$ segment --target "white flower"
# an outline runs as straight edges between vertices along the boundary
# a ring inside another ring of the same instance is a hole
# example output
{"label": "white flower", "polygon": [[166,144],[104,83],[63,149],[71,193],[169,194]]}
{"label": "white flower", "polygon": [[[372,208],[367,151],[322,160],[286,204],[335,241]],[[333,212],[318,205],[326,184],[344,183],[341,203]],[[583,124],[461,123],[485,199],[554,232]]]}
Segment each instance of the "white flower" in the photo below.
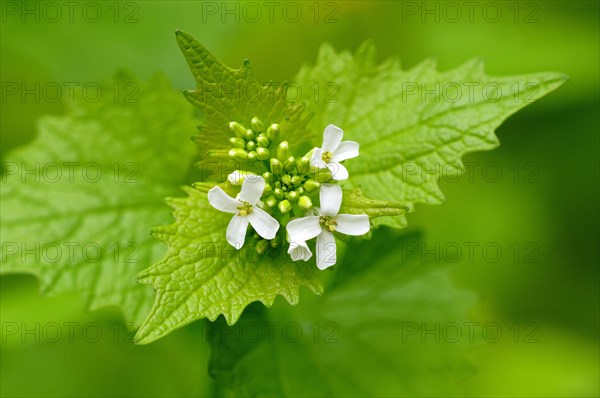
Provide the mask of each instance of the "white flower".
{"label": "white flower", "polygon": [[318,216],[308,216],[290,221],[287,225],[287,230],[291,247],[288,251],[294,261],[301,258],[305,261],[312,255],[305,242],[317,236],[317,267],[322,270],[336,264],[336,245],[333,233],[334,231],[353,236],[363,235],[370,230],[369,218],[366,214],[356,215],[344,214],[338,215],[342,199],[342,190],[340,186],[326,184],[321,186],[320,197],[321,208]]}
{"label": "white flower", "polygon": [[307,242],[291,242],[288,250],[288,254],[289,254],[293,261],[297,261],[301,259],[306,262],[312,257],[312,253],[306,243]]}
{"label": "white flower", "polygon": [[323,143],[322,148],[315,148],[311,160],[311,164],[315,165],[320,168],[327,168],[331,171],[333,179],[338,181],[347,179],[349,175],[347,169],[339,162],[359,156],[359,144],[352,141],[347,141],[341,142],[343,135],[343,130],[330,123],[325,129],[323,135]]}
{"label": "white flower", "polygon": [[208,199],[210,204],[215,208],[220,211],[234,214],[227,228],[226,236],[227,242],[239,250],[244,244],[247,227],[249,223],[262,238],[270,240],[274,238],[279,228],[279,224],[277,220],[260,208],[256,206],[262,196],[265,185],[265,180],[260,176],[247,176],[243,181],[240,194],[234,199],[228,195],[217,185],[208,192]]}

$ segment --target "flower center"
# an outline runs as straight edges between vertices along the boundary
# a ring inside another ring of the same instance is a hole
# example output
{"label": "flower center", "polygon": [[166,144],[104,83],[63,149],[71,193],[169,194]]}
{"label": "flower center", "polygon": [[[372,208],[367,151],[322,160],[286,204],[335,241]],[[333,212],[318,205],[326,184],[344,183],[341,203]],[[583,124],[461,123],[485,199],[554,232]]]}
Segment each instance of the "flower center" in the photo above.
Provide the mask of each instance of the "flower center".
{"label": "flower center", "polygon": [[322,159],[325,163],[329,163],[331,160],[333,156],[333,153],[329,151],[324,151],[322,155]]}
{"label": "flower center", "polygon": [[238,216],[247,216],[252,213],[253,209],[252,210],[253,206],[249,203],[247,202],[243,202],[243,204],[239,206],[237,206],[237,208],[239,211]]}
{"label": "flower center", "polygon": [[320,224],[331,232],[334,232],[336,229],[337,223],[334,217],[328,216],[320,216],[319,219]]}

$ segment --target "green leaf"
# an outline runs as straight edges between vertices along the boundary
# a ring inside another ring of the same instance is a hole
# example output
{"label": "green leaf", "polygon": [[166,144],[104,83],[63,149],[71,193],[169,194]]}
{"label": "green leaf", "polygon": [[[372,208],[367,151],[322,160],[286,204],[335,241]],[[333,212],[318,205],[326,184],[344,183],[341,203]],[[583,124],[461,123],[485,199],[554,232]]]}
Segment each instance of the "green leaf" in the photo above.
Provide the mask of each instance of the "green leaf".
{"label": "green leaf", "polygon": [[[360,157],[348,161],[346,165],[350,173],[348,184],[361,187],[369,197],[396,201],[409,206],[413,211],[415,203],[440,204],[445,199],[438,185],[440,174],[460,172],[462,168],[461,156],[469,152],[494,149],[499,143],[494,131],[507,117],[563,84],[567,78],[564,74],[550,72],[507,77],[493,77],[485,75],[481,60],[473,60],[455,69],[443,72],[437,71],[433,61],[427,60],[409,70],[402,70],[397,60],[393,59],[379,65],[375,64],[375,50],[373,44],[365,43],[354,56],[346,52],[337,53],[329,46],[323,45],[315,66],[302,68],[297,77],[298,85],[315,84],[323,90],[319,98],[324,98],[333,83],[337,89],[336,101],[311,103],[307,96],[304,100],[310,104],[307,110],[314,113],[308,128],[320,131],[331,122],[344,130],[346,138],[360,143]],[[401,227],[406,223],[402,216],[381,218],[374,221]]]}
{"label": "green leaf", "polygon": [[[234,70],[221,63],[198,42],[186,33],[177,31],[177,41],[184,55],[196,81],[196,89],[183,92],[187,99],[202,111],[204,119],[198,135],[195,138],[200,150],[200,167],[208,170],[206,178],[222,182],[224,174],[244,167],[228,157],[227,153],[231,147],[227,139],[234,136],[229,127],[229,123],[233,121],[240,123],[249,129],[252,117],[257,117],[267,126],[277,122],[281,128],[280,139],[292,142],[298,147],[310,140],[314,133],[306,129],[308,118],[304,110],[304,105],[300,102],[293,104],[286,100],[287,84],[271,82],[263,85],[256,80],[251,70],[249,60],[245,61],[240,69]],[[212,169],[213,165],[218,165],[221,172],[213,177]]]}
{"label": "green leaf", "polygon": [[283,247],[260,256],[255,251],[256,240],[249,239],[239,251],[232,247],[226,241],[225,232],[232,215],[218,211],[210,206],[206,193],[187,187],[188,197],[171,199],[167,202],[174,208],[175,224],[155,229],[154,235],[168,244],[169,248],[166,258],[139,274],[139,282],[153,284],[157,294],[155,304],[149,316],[136,335],[137,342],[143,344],[151,342],[178,328],[198,319],[205,318],[213,321],[222,313],[229,324],[235,323],[246,306],[255,301],[259,301],[270,308],[277,295],[282,295],[292,306],[299,302],[299,287],[305,285],[318,295],[323,292],[317,269],[313,263],[292,262]]}
{"label": "green leaf", "polygon": [[[411,260],[417,257],[405,255],[406,247],[420,243],[414,236],[404,237],[392,229],[381,228],[373,232],[373,240],[354,242],[337,268],[323,298],[304,297],[296,310],[277,302],[268,312],[260,307],[250,307],[235,326],[229,328],[220,318],[215,325],[207,325],[206,333],[213,350],[209,367],[210,374],[237,396],[442,396],[458,394],[457,385],[472,371],[464,355],[472,342],[465,334],[457,341],[447,325],[454,324],[464,329],[464,322],[468,321],[467,312],[474,303],[474,295],[453,286],[447,269]],[[423,335],[424,330],[434,331]]]}
{"label": "green leaf", "polygon": [[39,124],[39,134],[34,141],[9,155],[3,165],[1,201],[2,273],[15,272],[31,273],[39,277],[43,293],[54,294],[75,291],[81,293],[87,306],[92,309],[109,305],[120,306],[128,320],[139,322],[147,312],[152,299],[152,291],[135,283],[137,272],[158,259],[164,250],[163,245],[149,235],[150,228],[168,222],[169,214],[161,199],[178,191],[177,187],[186,182],[193,161],[194,147],[188,136],[198,121],[180,94],[174,92],[165,78],[156,77],[143,85],[128,76],[121,76],[115,80],[102,85],[100,100],[77,98],[67,116],[43,118]]}
{"label": "green leaf", "polygon": [[366,198],[360,188],[354,188],[356,189],[344,191],[343,198],[340,210],[340,214],[367,214],[371,219],[374,218],[384,216],[398,216],[404,214],[409,208],[398,202],[377,200]]}

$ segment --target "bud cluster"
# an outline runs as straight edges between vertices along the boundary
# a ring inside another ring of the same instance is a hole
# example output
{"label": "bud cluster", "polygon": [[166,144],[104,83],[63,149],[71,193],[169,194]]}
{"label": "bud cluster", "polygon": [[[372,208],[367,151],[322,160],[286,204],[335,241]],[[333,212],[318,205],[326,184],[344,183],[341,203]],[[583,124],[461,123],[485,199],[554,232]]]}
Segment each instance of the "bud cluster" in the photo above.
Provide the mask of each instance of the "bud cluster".
{"label": "bud cluster", "polygon": [[[251,123],[252,128],[248,129],[240,123],[233,121],[228,124],[236,136],[229,139],[233,147],[229,150],[229,156],[237,160],[254,160],[262,163],[265,171],[262,175],[266,183],[262,197],[262,207],[284,224],[293,216],[300,217],[313,207],[313,200],[316,200],[321,183],[332,181],[330,170],[311,166],[311,152],[299,158],[293,156],[287,141],[282,141],[275,145],[280,135],[280,129],[278,124],[271,124],[265,131],[264,124],[258,117],[253,117]],[[254,174],[237,169],[230,177],[230,182],[241,185],[243,176]]]}
{"label": "bud cluster", "polygon": [[232,146],[228,154],[232,158],[236,160],[259,160],[264,161],[269,159],[271,155],[269,148],[271,144],[279,138],[279,124],[271,124],[266,130],[263,123],[258,117],[254,117],[251,122],[252,129],[248,129],[241,124],[236,122],[229,123],[230,128],[236,135],[228,140]]}
{"label": "bud cluster", "polygon": [[290,153],[288,143],[284,141],[278,146],[277,153],[277,158],[270,158],[270,172],[263,173],[263,177],[267,183],[264,194],[268,195],[264,203],[268,206],[272,208],[276,206],[282,214],[286,214],[292,210],[296,204],[303,212],[313,207],[312,199],[308,196],[320,186],[318,182],[310,178],[310,158],[304,157],[297,161]]}
{"label": "bud cluster", "polygon": [[[249,240],[259,255],[269,252],[277,253],[284,242],[290,242],[287,251],[293,261],[308,260],[314,255],[306,242],[310,239],[317,238],[317,265],[320,270],[335,264],[335,245],[326,247],[318,242],[324,239],[329,243],[333,232],[354,236],[365,235],[371,228],[368,214],[337,214],[342,205],[343,189],[338,183],[348,178],[349,173],[341,161],[359,156],[359,144],[352,141],[343,141],[343,130],[330,123],[324,130],[322,147],[315,147],[302,156],[294,156],[286,139],[286,127],[281,132],[279,124],[272,124],[266,129],[262,121],[256,116],[251,119],[251,129],[233,120],[228,125],[235,135],[228,140],[233,148],[215,150],[215,156],[222,156],[228,151],[229,156],[240,162],[241,168],[230,173],[227,178],[227,193],[219,184],[209,188],[207,192],[210,205],[220,211],[234,214],[227,227],[226,238],[228,243],[237,249]],[[196,189],[207,189],[205,184],[195,184]],[[239,193],[233,198],[232,191],[236,192],[239,186]],[[254,232],[248,233],[249,224]],[[322,209],[314,208],[315,203]]]}

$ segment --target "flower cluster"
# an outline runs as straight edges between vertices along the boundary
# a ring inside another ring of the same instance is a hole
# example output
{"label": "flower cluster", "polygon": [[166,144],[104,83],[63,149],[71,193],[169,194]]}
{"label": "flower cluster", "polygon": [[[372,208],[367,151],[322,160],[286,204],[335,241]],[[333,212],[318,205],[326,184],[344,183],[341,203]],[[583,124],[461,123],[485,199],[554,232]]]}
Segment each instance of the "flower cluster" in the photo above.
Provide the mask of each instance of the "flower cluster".
{"label": "flower cluster", "polygon": [[[249,223],[261,239],[255,247],[260,254],[270,246],[275,247],[282,241],[277,236],[280,226],[284,226],[286,231],[285,238],[289,244],[288,253],[294,261],[302,260],[307,261],[313,256],[307,242],[316,237],[316,262],[319,269],[324,269],[336,264],[336,246],[334,232],[349,235],[363,235],[370,230],[369,216],[365,215],[338,214],[342,203],[343,192],[339,182],[348,179],[349,173],[341,162],[359,156],[359,144],[349,141],[342,142],[343,131],[330,123],[324,130],[322,147],[313,149],[300,158],[292,156],[288,142],[280,140],[280,125],[273,124],[266,128],[258,117],[253,117],[249,130],[237,122],[231,122],[229,126],[235,135],[229,140],[232,146],[228,153],[231,158],[253,164],[258,173],[238,169],[228,176],[228,183],[233,186],[241,186],[239,194],[234,198],[228,195],[219,185],[208,191],[208,202],[217,210],[233,214],[226,233],[227,242],[238,250],[244,245]],[[319,207],[314,206],[318,199]]]}

